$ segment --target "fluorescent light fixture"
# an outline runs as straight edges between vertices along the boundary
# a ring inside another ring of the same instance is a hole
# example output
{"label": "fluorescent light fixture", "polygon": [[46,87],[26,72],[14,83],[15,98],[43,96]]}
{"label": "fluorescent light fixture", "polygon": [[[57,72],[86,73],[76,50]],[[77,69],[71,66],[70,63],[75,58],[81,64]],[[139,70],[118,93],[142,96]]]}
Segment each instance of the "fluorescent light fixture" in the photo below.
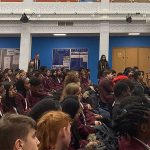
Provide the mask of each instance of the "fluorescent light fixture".
{"label": "fluorescent light fixture", "polygon": [[132,36],[140,35],[140,33],[128,33],[128,35],[134,35]]}
{"label": "fluorescent light fixture", "polygon": [[52,34],[55,36],[66,36],[68,34]]}

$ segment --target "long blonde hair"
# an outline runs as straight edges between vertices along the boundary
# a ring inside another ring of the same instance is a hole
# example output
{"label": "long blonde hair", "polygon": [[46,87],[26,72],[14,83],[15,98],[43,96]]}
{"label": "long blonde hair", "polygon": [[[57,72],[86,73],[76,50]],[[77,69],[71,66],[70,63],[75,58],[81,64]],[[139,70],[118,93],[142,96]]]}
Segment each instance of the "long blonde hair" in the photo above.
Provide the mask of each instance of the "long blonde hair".
{"label": "long blonde hair", "polygon": [[81,87],[80,86],[79,84],[75,83],[71,83],[67,84],[65,88],[64,88],[60,99],[61,103],[64,99],[65,98],[68,96],[73,95],[78,95],[79,92]]}
{"label": "long blonde hair", "polygon": [[64,87],[68,86],[67,85],[67,84],[72,83],[76,83],[80,82],[79,75],[80,74],[76,71],[71,71],[69,72],[68,72],[64,80]]}
{"label": "long blonde hair", "polygon": [[57,111],[52,111],[47,113],[41,117],[37,124],[37,136],[40,142],[39,149],[40,150],[49,150],[54,149],[56,144],[58,135],[60,130],[65,127],[68,127],[69,122],[70,124],[71,119],[68,114],[63,113],[65,112]]}

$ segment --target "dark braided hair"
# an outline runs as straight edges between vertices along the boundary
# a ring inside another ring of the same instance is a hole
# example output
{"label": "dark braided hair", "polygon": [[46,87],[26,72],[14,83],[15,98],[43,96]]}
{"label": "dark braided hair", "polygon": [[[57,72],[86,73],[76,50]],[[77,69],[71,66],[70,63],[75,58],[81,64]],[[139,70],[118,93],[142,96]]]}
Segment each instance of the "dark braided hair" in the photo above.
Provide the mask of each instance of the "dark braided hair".
{"label": "dark braided hair", "polygon": [[120,107],[114,119],[113,117],[113,128],[117,135],[120,136],[124,136],[137,137],[139,133],[139,129],[138,127],[144,123],[146,123],[149,121],[150,117],[150,101],[147,100],[143,97],[130,96],[123,99],[120,105]]}

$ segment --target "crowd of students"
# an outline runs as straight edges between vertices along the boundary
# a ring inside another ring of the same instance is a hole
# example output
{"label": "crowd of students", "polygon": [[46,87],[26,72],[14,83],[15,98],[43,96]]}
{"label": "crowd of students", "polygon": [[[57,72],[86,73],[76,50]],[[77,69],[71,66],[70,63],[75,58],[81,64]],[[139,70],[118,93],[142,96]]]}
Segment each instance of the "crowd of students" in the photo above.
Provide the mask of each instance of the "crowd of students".
{"label": "crowd of students", "polygon": [[150,89],[143,81],[144,72],[139,70],[138,67],[131,68],[131,67],[126,68],[123,73],[118,73],[117,76],[115,71],[108,68],[102,68],[99,77],[99,83],[95,86],[90,80],[90,70],[82,68],[78,71],[68,70],[64,68],[59,68],[50,70],[45,67],[40,67],[40,69],[26,72],[23,70],[16,70],[6,69],[0,73],[0,144],[0,150],[85,150],[150,150],[150,98]]}

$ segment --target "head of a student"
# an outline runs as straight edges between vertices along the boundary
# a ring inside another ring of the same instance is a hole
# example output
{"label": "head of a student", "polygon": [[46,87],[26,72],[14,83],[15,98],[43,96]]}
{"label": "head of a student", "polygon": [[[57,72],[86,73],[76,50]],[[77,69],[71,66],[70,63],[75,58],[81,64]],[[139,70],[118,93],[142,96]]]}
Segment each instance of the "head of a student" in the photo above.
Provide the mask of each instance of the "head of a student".
{"label": "head of a student", "polygon": [[48,77],[52,76],[51,75],[51,71],[48,69],[47,68],[46,75]]}
{"label": "head of a student", "polygon": [[25,96],[26,96],[26,93],[29,88],[30,88],[30,84],[28,78],[24,78],[26,79],[20,79],[16,82],[15,86],[16,84],[16,89],[17,91]]}
{"label": "head of a student", "polygon": [[133,74],[135,75],[133,76],[135,80],[142,81],[143,81],[144,76],[144,72],[142,71],[137,71]]}
{"label": "head of a student", "polygon": [[36,53],[35,55],[35,59],[39,59],[39,53]]}
{"label": "head of a student", "polygon": [[27,76],[26,72],[24,70],[20,70],[19,73],[19,79],[25,79]]}
{"label": "head of a student", "polygon": [[126,67],[124,71],[124,75],[128,76],[129,78],[133,77],[134,73],[134,72],[133,68],[130,67]]}
{"label": "head of a student", "polygon": [[105,78],[109,79],[107,80],[112,80],[113,78],[112,70],[105,70],[103,73]]}
{"label": "head of a student", "polygon": [[127,84],[130,89],[131,92],[133,92],[135,85],[135,83],[129,79],[125,79],[118,81],[126,84]]}
{"label": "head of a student", "polygon": [[139,67],[135,66],[133,68],[134,72],[139,71]]}
{"label": "head of a student", "polygon": [[100,61],[101,60],[102,61],[106,61],[106,56],[105,55],[101,55]]}
{"label": "head of a student", "polygon": [[135,96],[144,96],[144,88],[140,85],[135,85],[134,90],[133,88],[132,95]]}
{"label": "head of a student", "polygon": [[79,97],[75,96],[71,95],[73,96],[67,96],[64,100],[62,104],[62,111],[70,115],[71,119],[73,119],[78,118],[78,117],[80,113],[81,107],[80,109],[80,104],[78,100],[78,98]]}
{"label": "head of a student", "polygon": [[120,136],[127,137],[125,138],[131,137],[135,137],[146,143],[148,143],[150,139],[150,103],[147,99],[147,101],[140,97],[135,97],[131,96],[129,97],[125,97],[127,98],[123,99],[120,105],[120,109],[118,110],[117,114],[113,120],[113,126],[116,133]]}
{"label": "head of a student", "polygon": [[39,91],[41,83],[40,79],[36,78],[37,77],[32,77],[29,82],[30,82],[30,87],[31,91],[35,92]]}
{"label": "head of a student", "polygon": [[9,98],[13,98],[15,95],[17,91],[16,92],[16,87],[14,83],[10,82],[6,84],[5,83],[4,87],[6,91],[6,100],[9,100]]}
{"label": "head of a student", "polygon": [[42,116],[46,113],[50,111],[57,111],[61,110],[61,106],[59,102],[60,101],[53,100],[53,97],[48,97],[43,99],[41,101],[35,105],[34,106],[31,110],[28,115],[29,116],[35,120],[37,122],[40,118]]}
{"label": "head of a student", "polygon": [[51,149],[60,150],[67,150],[68,147],[70,143],[71,137],[70,126],[71,128],[70,121],[71,120],[69,116],[70,115],[63,113],[65,112],[57,111],[52,111],[47,113],[41,117],[37,124],[37,136],[40,142],[39,149],[40,150],[53,150]]}
{"label": "head of a student", "polygon": [[8,72],[8,76],[12,76],[13,74],[13,70],[12,69],[8,69],[7,74]]}
{"label": "head of a student", "polygon": [[80,100],[82,96],[81,88],[79,84],[75,83],[70,83],[68,84],[67,84],[62,93],[61,100],[61,101],[65,100],[63,99],[67,97],[67,96],[74,95],[78,96],[78,100]]}
{"label": "head of a student", "polygon": [[131,92],[129,86],[125,83],[121,82],[117,82],[119,83],[115,84],[114,89],[114,94],[116,98],[119,98],[129,96],[131,95]]}
{"label": "head of a student", "polygon": [[8,114],[4,116],[3,116],[0,121],[0,149],[3,150],[38,150],[39,141],[38,140],[36,136],[36,125],[35,121],[34,121],[30,118],[26,116],[13,114],[9,115]]}
{"label": "head of a student", "polygon": [[117,77],[116,76],[116,71],[114,70],[112,70],[113,78]]}
{"label": "head of a student", "polygon": [[64,86],[65,86],[70,83],[78,83],[80,86],[79,72],[75,71],[69,71],[65,77],[64,82]]}

